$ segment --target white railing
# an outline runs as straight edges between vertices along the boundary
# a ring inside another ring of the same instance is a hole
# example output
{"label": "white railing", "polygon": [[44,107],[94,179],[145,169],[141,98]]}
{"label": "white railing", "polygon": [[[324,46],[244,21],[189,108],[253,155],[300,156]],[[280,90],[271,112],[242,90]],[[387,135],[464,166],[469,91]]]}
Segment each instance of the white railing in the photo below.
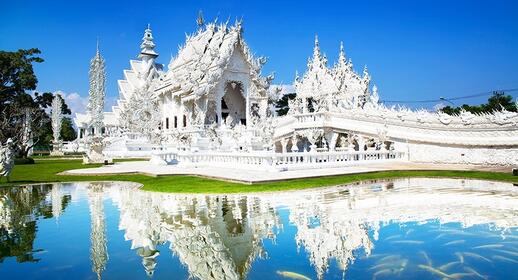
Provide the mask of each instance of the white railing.
{"label": "white railing", "polygon": [[317,122],[321,122],[326,120],[326,113],[308,113],[304,114],[294,115],[294,117],[298,123]]}
{"label": "white railing", "polygon": [[152,162],[160,162],[170,164],[177,164],[180,166],[210,166],[252,169],[285,170],[348,166],[365,162],[393,160],[400,160],[405,158],[405,153],[393,151],[360,151],[305,152],[295,153],[251,152],[232,153],[214,152],[154,152]]}

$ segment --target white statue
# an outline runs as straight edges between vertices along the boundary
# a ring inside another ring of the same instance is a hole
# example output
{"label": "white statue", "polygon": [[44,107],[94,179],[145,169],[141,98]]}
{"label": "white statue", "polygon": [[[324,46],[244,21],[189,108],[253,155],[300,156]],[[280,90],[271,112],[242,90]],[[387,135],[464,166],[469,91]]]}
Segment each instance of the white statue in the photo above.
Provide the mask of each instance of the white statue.
{"label": "white statue", "polygon": [[52,102],[51,120],[53,135],[53,150],[50,155],[57,156],[62,156],[64,153],[61,151],[62,147],[62,142],[60,138],[63,116],[62,110],[63,106],[63,101],[60,94],[56,94]]}
{"label": "white statue", "polygon": [[6,144],[1,146],[0,149],[0,177],[6,177],[7,181],[8,183],[9,181],[9,177],[13,167],[14,167],[15,145],[14,141],[10,138],[6,141]]}
{"label": "white statue", "polygon": [[110,164],[114,161],[111,158],[107,157],[103,154],[103,151],[107,144],[108,144],[106,140],[105,139],[104,141],[102,137],[95,136],[95,137],[90,138],[90,142],[88,144],[88,148],[87,153],[83,158],[83,163],[86,164],[101,163],[106,164]]}
{"label": "white statue", "polygon": [[339,140],[339,144],[341,148],[343,148],[347,147],[348,143],[347,139],[346,137],[342,135],[343,136],[340,136]]}

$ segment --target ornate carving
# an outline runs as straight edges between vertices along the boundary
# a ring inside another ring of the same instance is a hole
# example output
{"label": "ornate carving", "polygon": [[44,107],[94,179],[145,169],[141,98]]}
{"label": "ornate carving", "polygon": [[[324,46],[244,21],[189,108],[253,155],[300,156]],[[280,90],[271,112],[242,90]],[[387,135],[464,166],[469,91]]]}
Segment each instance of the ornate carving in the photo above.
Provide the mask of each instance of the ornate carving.
{"label": "ornate carving", "polygon": [[91,126],[94,127],[95,134],[98,135],[101,133],[101,129],[104,125],[104,113],[105,89],[106,79],[105,66],[105,62],[100,53],[98,45],[96,54],[90,63],[89,78],[89,100],[87,108],[89,114],[91,118],[90,123]]}
{"label": "ornate carving", "polygon": [[52,103],[51,120],[53,135],[53,140],[56,148],[60,147],[60,136],[62,124],[63,116],[62,112],[63,102],[61,96],[62,95],[56,94],[53,99]]}
{"label": "ornate carving", "polygon": [[160,136],[160,132],[159,127],[161,123],[161,107],[158,98],[147,88],[143,87],[137,89],[128,102],[125,104],[124,109],[121,113],[121,125],[130,131],[140,133],[148,137],[153,141],[156,141]]}
{"label": "ornate carving", "polygon": [[7,181],[9,181],[9,177],[13,167],[14,167],[15,148],[16,146],[14,141],[10,138],[6,141],[5,145],[0,146],[0,177],[6,177]]}

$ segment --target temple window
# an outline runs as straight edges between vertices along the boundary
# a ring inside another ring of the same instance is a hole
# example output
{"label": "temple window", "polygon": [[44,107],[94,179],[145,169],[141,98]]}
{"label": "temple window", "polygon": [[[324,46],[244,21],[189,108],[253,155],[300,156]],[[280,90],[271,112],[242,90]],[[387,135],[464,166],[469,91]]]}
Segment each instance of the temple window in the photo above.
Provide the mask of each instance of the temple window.
{"label": "temple window", "polygon": [[187,125],[187,119],[186,115],[183,115],[183,127],[186,127]]}
{"label": "temple window", "polygon": [[178,126],[178,121],[177,116],[174,116],[174,128],[177,128]]}
{"label": "temple window", "polygon": [[169,118],[166,118],[165,124],[165,128],[168,129],[169,129]]}

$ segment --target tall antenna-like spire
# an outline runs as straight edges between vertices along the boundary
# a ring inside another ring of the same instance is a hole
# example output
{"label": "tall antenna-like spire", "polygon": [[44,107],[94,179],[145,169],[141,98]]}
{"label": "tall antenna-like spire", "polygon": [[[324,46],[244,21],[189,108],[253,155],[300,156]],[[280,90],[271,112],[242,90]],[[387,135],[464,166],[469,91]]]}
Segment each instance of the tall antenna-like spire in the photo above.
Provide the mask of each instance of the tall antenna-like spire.
{"label": "tall antenna-like spire", "polygon": [[96,55],[100,55],[99,42],[99,38],[97,35],[96,48]]}
{"label": "tall antenna-like spire", "polygon": [[347,64],[347,62],[344,49],[343,43],[341,40],[340,44],[340,48],[338,62],[339,64],[343,64],[343,65]]}
{"label": "tall antenna-like spire", "polygon": [[197,22],[198,27],[202,28],[201,27],[203,26],[204,22],[204,20],[202,10],[199,10],[196,22]]}
{"label": "tall antenna-like spire", "polygon": [[320,53],[319,43],[318,39],[318,35],[315,35],[315,42],[313,56],[313,60],[315,60],[315,58],[320,58],[321,54]]}

